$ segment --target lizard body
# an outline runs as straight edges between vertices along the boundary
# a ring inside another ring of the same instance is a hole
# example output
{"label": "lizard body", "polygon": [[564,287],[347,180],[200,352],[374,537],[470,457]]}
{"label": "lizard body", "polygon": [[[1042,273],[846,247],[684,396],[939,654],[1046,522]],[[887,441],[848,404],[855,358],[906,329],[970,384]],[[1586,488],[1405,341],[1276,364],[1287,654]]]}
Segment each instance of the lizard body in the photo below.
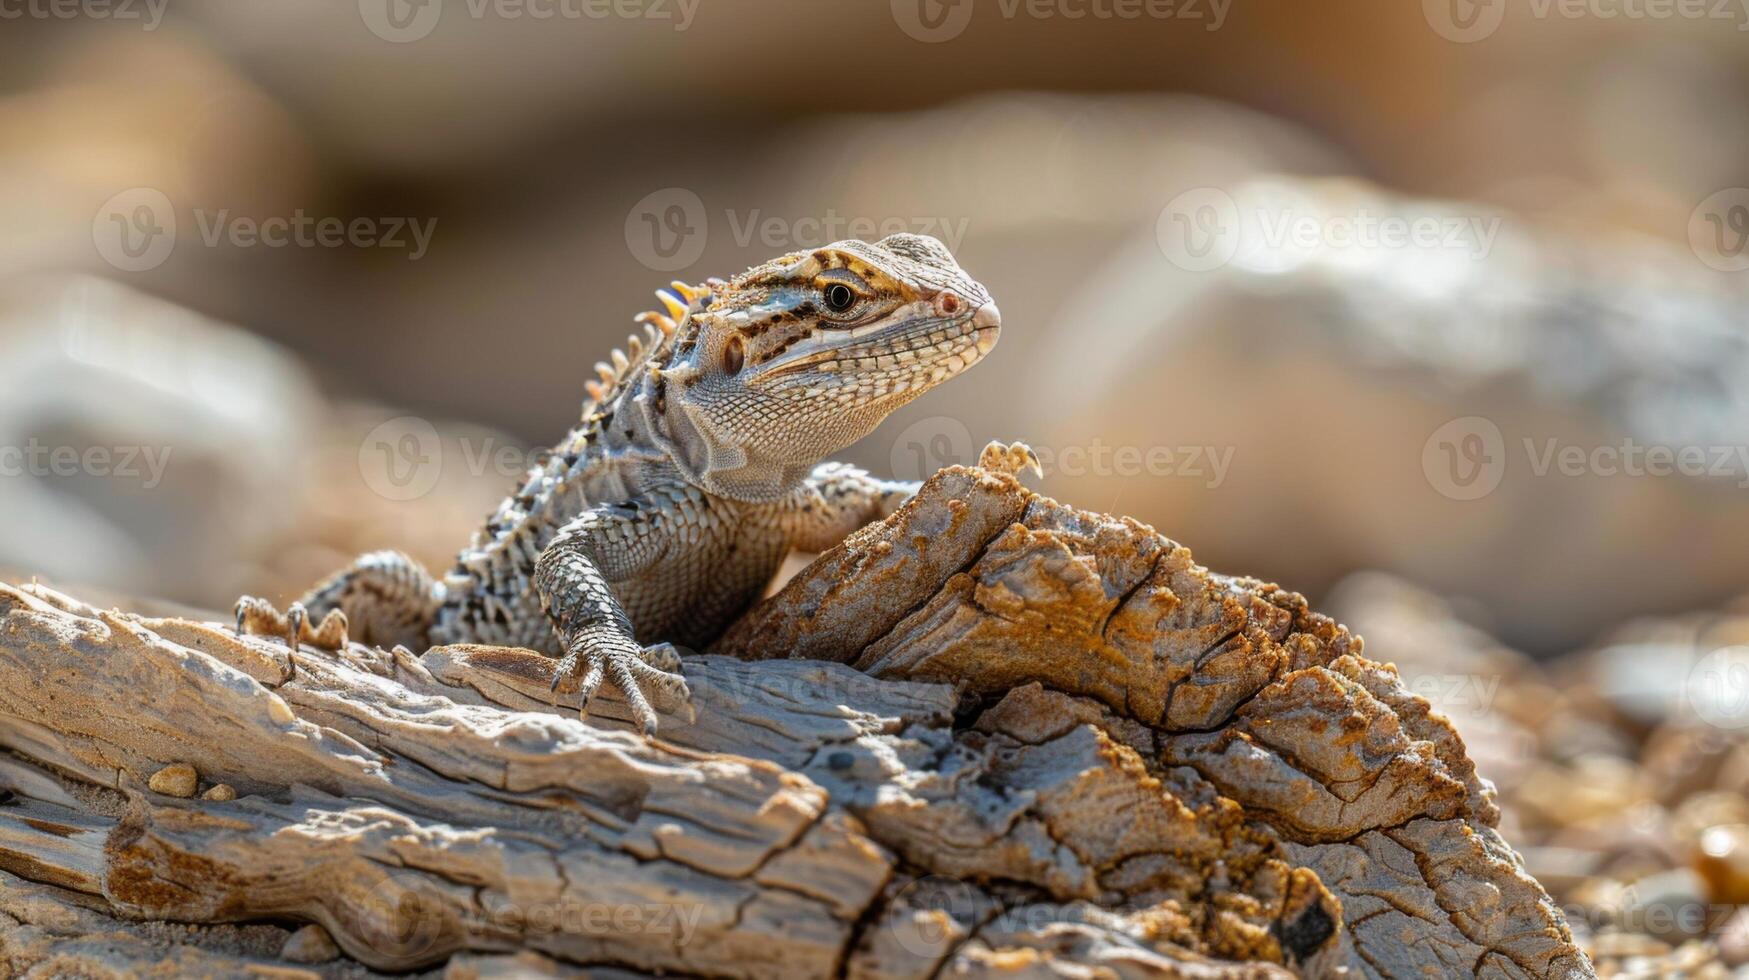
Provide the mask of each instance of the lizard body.
{"label": "lizard body", "polygon": [[[660,293],[669,312],[643,314],[646,333],[598,367],[580,423],[531,469],[439,580],[399,552],[373,552],[320,584],[284,614],[263,600],[245,596],[236,604],[239,632],[306,634],[326,646],[353,637],[377,645],[470,642],[527,647],[561,658],[554,682],[580,682],[584,703],[605,679],[619,687],[649,733],[657,726],[649,697],[672,706],[688,697],[673,644],[703,645],[756,600],[790,549],[822,550],[869,521],[887,516],[915,490],[915,484],[877,479],[855,468],[822,460],[868,434],[893,410],[979,361],[996,343],[1001,320],[987,290],[964,272],[942,244],[927,236],[895,235],[873,244],[852,240],[781,256],[732,278]],[[996,454],[1024,466],[1031,451]]]}

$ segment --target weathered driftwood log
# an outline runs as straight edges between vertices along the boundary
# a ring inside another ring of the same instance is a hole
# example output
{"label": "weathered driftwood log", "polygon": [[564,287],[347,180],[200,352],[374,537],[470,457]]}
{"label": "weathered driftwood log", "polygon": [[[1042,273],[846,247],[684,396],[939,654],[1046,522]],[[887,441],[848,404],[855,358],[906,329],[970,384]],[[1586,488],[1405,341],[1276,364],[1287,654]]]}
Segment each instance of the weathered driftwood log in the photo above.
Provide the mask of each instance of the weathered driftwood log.
{"label": "weathered driftwood log", "polygon": [[[621,705],[606,698],[585,723],[548,698],[551,662],[525,651],[477,647],[299,652],[216,625],[96,610],[42,588],[0,588],[0,972],[141,974],[162,957],[173,975],[307,970],[312,977],[435,968],[450,977],[576,974],[580,967],[715,976],[1059,975],[1241,977],[1302,975],[1584,977],[1592,972],[1557,911],[1492,828],[1497,813],[1454,732],[1343,628],[1272,585],[1205,572],[1184,548],[1131,521],[1075,511],[976,469],[941,472],[906,509],[828,552],[686,666],[697,718],[665,717],[658,742],[629,733]],[[173,764],[191,765],[207,793],[185,799],[166,773]]]}

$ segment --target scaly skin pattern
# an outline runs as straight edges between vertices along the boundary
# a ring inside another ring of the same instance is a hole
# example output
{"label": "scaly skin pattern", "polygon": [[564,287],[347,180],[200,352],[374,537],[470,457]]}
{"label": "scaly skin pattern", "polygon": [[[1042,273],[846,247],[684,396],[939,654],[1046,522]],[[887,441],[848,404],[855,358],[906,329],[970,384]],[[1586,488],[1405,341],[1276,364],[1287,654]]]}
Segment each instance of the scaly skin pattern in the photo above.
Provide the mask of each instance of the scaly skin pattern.
{"label": "scaly skin pattern", "polygon": [[[245,596],[237,604],[238,629],[334,645],[348,637],[385,646],[470,642],[528,647],[561,658],[554,684],[577,684],[586,701],[605,679],[619,687],[649,734],[657,727],[651,698],[664,707],[683,707],[689,698],[673,644],[703,645],[757,599],[790,549],[822,550],[869,521],[887,516],[915,490],[915,484],[878,479],[852,467],[822,460],[867,435],[892,411],[977,362],[995,346],[1001,321],[987,290],[965,273],[941,243],[926,236],[895,235],[873,244],[853,240],[784,255],[734,277],[659,293],[669,312],[643,314],[646,333],[597,368],[581,423],[535,465],[439,581],[399,552],[371,553],[322,583],[284,614],[265,601]],[[1031,453],[1019,446],[985,455],[1002,466],[1025,465]]]}

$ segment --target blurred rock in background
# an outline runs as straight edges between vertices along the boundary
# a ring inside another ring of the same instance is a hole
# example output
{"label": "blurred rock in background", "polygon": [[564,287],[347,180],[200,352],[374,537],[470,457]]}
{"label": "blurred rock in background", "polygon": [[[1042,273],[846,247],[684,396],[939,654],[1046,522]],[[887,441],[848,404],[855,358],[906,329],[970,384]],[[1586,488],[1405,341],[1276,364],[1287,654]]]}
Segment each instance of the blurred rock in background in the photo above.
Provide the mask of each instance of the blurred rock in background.
{"label": "blurred rock in background", "polygon": [[298,519],[311,475],[301,457],[320,432],[321,403],[305,369],[277,346],[113,282],[85,277],[16,279],[0,295],[0,447],[6,531],[0,535],[0,568],[74,581],[93,581],[149,595],[191,597],[221,594],[239,579],[248,559],[288,533]]}
{"label": "blurred rock in background", "polygon": [[[1625,232],[1584,234],[1476,203],[1404,199],[1354,181],[1231,181],[1215,200],[1243,217],[1225,241],[1231,260],[1206,271],[1166,232],[1142,229],[1047,320],[1025,389],[1058,391],[1049,409],[1020,408],[1021,431],[1057,453],[1062,472],[1046,486],[1067,499],[1136,514],[1195,545],[1211,566],[1238,567],[1318,593],[1352,568],[1387,569],[1445,594],[1479,600],[1499,634],[1537,655],[1568,650],[1622,617],[1719,602],[1749,584],[1749,554],[1722,542],[1749,540],[1749,290],[1698,262],[1688,249]],[[1430,247],[1415,249],[1284,242],[1278,215],[1334,229],[1353,215],[1428,231]],[[1095,445],[1106,447],[1104,467],[1085,462]],[[1077,334],[1096,323],[1097,342]],[[1128,469],[1113,446],[1130,449]]]}

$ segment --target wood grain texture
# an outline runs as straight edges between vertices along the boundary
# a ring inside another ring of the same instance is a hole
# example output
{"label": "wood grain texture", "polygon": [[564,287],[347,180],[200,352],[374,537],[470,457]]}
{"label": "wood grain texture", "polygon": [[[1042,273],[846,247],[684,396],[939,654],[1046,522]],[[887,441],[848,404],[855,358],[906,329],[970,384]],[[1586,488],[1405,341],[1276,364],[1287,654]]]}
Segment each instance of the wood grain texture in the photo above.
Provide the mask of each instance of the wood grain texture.
{"label": "wood grain texture", "polygon": [[[1592,975],[1557,910],[1493,829],[1498,813],[1455,733],[1346,630],[1274,585],[1207,573],[1182,546],[1133,521],[1073,510],[982,470],[948,468],[899,513],[826,553],[686,666],[697,718],[664,717],[658,742],[632,735],[624,704],[604,697],[586,722],[548,697],[552,661],[523,650],[477,646],[299,652],[211,624],[104,612],[42,588],[0,587],[0,743],[0,974],[146,976],[163,960],[179,975],[359,976],[416,969],[450,977],[678,974],[739,977],[1116,976],[1208,977],[1464,975],[1567,978]],[[153,773],[179,762],[238,790],[235,801],[166,797],[147,788]],[[319,923],[342,956],[311,964],[325,944],[299,924]]]}

